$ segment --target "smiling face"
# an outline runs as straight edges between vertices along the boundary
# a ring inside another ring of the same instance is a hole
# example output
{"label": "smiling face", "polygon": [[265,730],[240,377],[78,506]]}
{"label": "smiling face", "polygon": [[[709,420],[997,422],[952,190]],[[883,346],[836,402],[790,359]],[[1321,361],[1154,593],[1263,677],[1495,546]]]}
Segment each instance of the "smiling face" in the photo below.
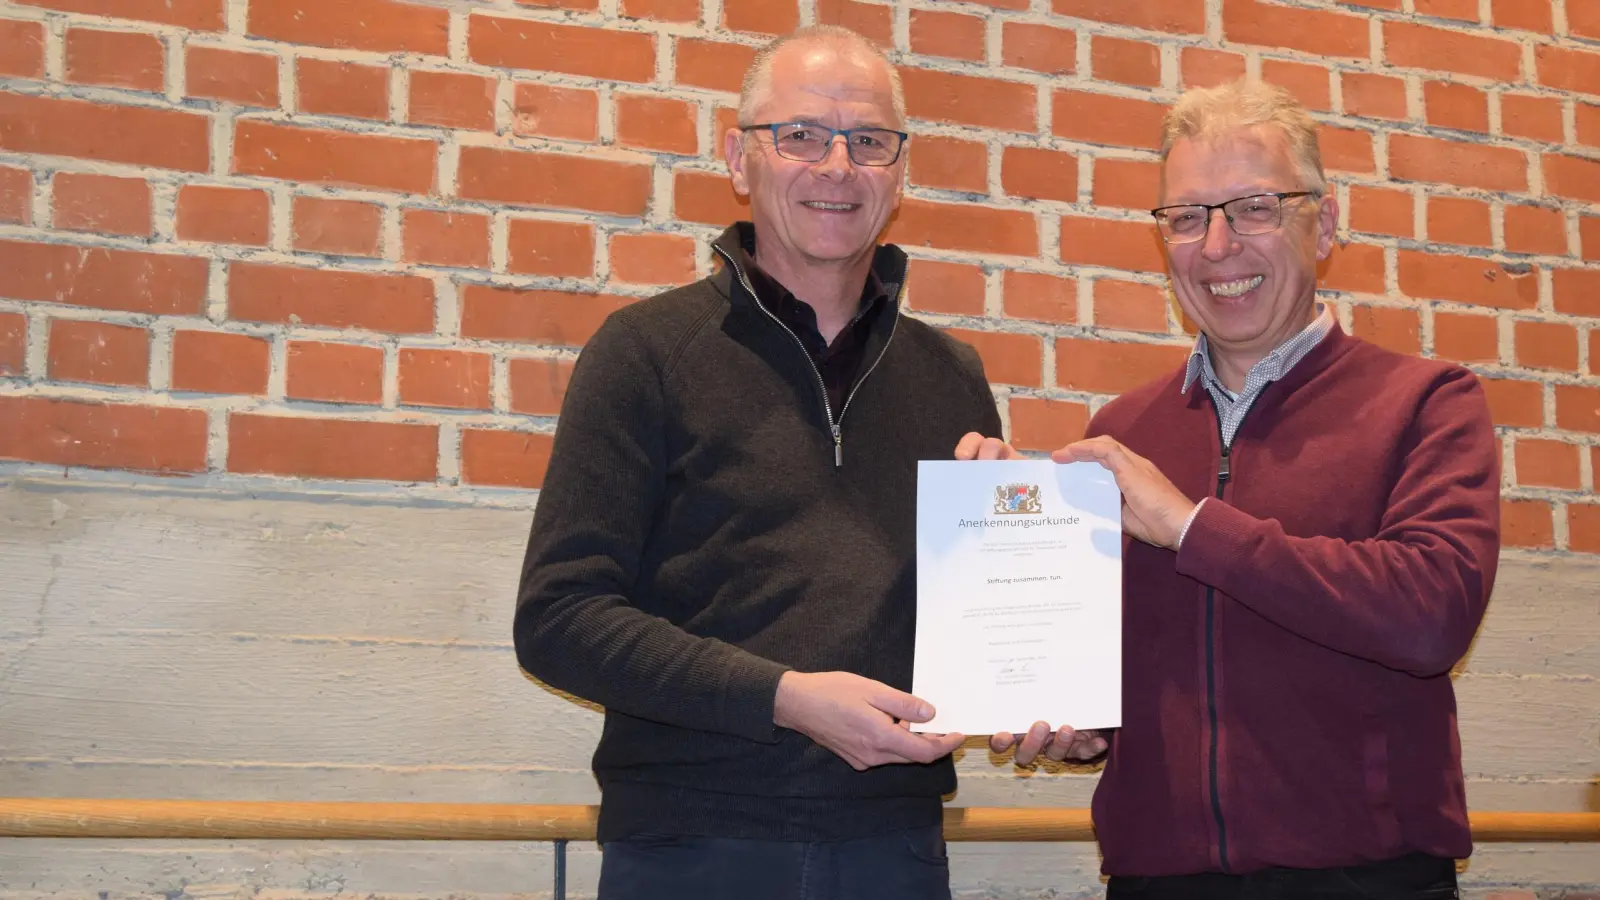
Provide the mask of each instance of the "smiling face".
{"label": "smiling face", "polygon": [[[726,153],[735,191],[751,198],[751,211],[758,235],[758,261],[767,269],[769,260],[779,260],[779,270],[858,263],[867,258],[901,198],[906,152],[890,166],[858,166],[850,160],[843,140],[837,137],[824,160],[812,163],[787,159],[776,154],[769,129],[743,133],[731,130],[725,137]],[[749,124],[808,121],[834,128],[873,127],[904,130],[895,112],[890,77],[885,64],[867,53],[836,42],[800,41],[783,48],[772,60],[770,90]]]}
{"label": "smiling face", "polygon": [[[1330,254],[1338,216],[1337,200],[1312,196],[1284,200],[1280,228],[1263,234],[1237,235],[1219,211],[1214,212],[1204,237],[1196,242],[1165,244],[1174,291],[1183,310],[1205,332],[1215,352],[1253,361],[1264,356],[1305,327],[1315,315],[1315,265]],[[1181,138],[1173,144],[1164,166],[1162,205],[1193,203],[1214,204],[1253,194],[1305,190],[1283,131],[1269,126],[1253,126],[1215,138]]]}

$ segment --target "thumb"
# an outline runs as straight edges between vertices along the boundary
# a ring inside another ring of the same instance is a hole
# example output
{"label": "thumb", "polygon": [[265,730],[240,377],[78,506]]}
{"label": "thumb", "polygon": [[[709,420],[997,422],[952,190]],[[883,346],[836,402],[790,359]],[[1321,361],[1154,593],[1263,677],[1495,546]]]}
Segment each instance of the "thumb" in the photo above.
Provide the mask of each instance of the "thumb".
{"label": "thumb", "polygon": [[868,701],[871,705],[893,717],[912,722],[923,723],[933,718],[935,711],[932,705],[912,695],[884,685],[881,689],[869,697]]}

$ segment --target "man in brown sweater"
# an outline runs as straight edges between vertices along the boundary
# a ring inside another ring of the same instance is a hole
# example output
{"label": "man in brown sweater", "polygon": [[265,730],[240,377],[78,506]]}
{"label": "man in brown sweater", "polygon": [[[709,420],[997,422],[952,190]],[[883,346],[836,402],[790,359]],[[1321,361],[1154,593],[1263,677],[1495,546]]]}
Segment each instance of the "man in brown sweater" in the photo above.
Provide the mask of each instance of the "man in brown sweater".
{"label": "man in brown sweater", "polygon": [[[1096,735],[1037,723],[1018,745],[1018,761],[1109,756],[1093,803],[1110,898],[1455,897],[1455,860],[1471,852],[1450,668],[1463,656],[1483,614],[1497,564],[1499,470],[1488,406],[1476,376],[1459,366],[1397,354],[1348,336],[1316,295],[1316,266],[1333,252],[1338,208],[1322,172],[1313,122],[1286,92],[1258,82],[1186,93],[1165,120],[1162,206],[1154,211],[1178,302],[1202,332],[1186,367],[1109,402],[1093,419],[1086,439],[1056,451],[1057,462],[1097,461],[1113,472],[1125,497],[1123,727]],[[1004,456],[1010,449],[969,434],[959,455]],[[997,751],[1016,743],[1011,735],[996,735]]]}

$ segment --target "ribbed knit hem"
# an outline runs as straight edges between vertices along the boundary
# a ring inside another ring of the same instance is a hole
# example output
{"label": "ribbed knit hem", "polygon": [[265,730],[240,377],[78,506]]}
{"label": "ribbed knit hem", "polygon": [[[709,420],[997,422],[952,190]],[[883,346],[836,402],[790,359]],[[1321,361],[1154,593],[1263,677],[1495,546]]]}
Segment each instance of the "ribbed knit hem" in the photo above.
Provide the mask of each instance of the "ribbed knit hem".
{"label": "ribbed knit hem", "polygon": [[724,837],[797,842],[848,840],[900,830],[942,824],[942,800],[941,796],[873,798],[781,798],[708,792],[648,783],[614,781],[603,785],[597,837],[601,843],[639,833]]}

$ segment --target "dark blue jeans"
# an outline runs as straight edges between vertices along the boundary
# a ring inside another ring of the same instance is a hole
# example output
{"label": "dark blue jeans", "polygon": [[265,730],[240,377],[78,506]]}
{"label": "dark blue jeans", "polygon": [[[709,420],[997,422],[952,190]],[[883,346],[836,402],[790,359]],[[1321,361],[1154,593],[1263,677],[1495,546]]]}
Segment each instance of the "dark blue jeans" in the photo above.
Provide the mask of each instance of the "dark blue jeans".
{"label": "dark blue jeans", "polygon": [[603,844],[599,900],[926,900],[949,900],[949,870],[944,839],[938,825],[853,840],[809,843],[686,836],[637,835]]}
{"label": "dark blue jeans", "polygon": [[1149,878],[1114,876],[1109,879],[1107,900],[1303,900],[1452,900],[1459,896],[1454,861],[1420,854],[1411,855],[1368,865],[1323,869],[1270,869],[1243,875],[1206,874]]}

